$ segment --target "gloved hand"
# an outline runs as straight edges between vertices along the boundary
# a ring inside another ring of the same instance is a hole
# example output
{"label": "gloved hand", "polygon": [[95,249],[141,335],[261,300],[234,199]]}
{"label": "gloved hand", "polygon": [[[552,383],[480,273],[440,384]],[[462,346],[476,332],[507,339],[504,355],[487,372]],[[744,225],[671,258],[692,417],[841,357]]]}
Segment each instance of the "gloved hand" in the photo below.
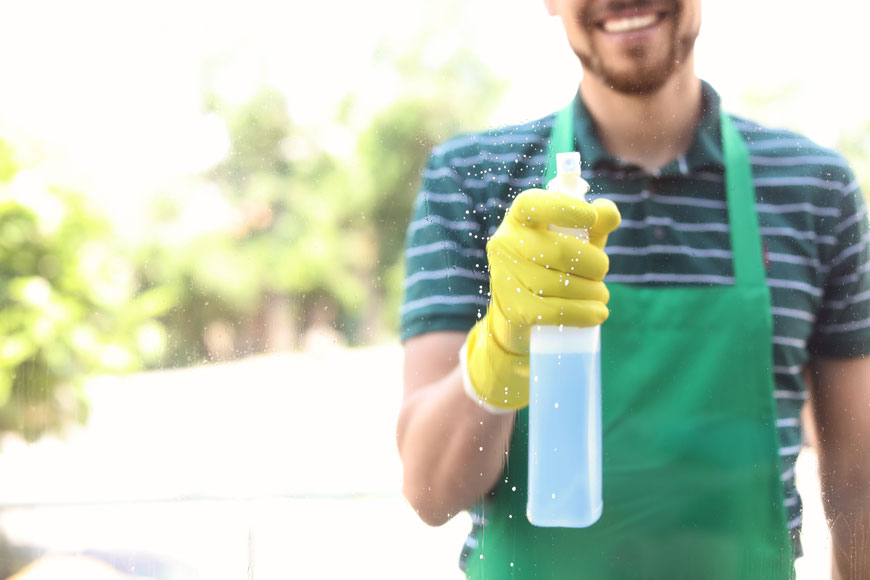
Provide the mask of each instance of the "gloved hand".
{"label": "gloved hand", "polygon": [[[608,317],[609,292],[602,281],[609,268],[609,260],[603,250],[607,237],[620,224],[620,215],[614,203],[602,198],[590,204],[564,193],[533,189],[518,194],[501,225],[487,244],[490,278],[490,303],[487,313],[470,331],[461,355],[465,368],[465,385],[469,395],[492,411],[510,411],[527,406],[529,401],[529,339],[531,327],[535,325],[562,325],[573,327],[588,327],[600,324]],[[589,229],[589,242],[547,229],[550,224],[561,227]]]}

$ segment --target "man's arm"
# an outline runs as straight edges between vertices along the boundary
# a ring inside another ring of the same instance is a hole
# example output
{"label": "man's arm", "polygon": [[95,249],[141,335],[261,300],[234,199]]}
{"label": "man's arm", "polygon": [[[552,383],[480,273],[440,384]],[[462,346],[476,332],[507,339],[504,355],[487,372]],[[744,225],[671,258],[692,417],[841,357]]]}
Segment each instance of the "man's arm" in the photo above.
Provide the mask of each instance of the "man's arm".
{"label": "man's arm", "polygon": [[407,340],[404,349],[404,389],[397,430],[397,442],[404,469],[403,493],[423,521],[430,525],[441,525],[459,512],[470,507],[495,485],[502,472],[512,431],[514,414],[490,414],[465,393],[458,358],[459,352],[467,333],[443,331],[425,334]]}
{"label": "man's arm", "polygon": [[812,366],[811,397],[816,425],[823,501],[831,532],[834,576],[835,580],[870,580],[870,356],[855,359],[816,359]]}

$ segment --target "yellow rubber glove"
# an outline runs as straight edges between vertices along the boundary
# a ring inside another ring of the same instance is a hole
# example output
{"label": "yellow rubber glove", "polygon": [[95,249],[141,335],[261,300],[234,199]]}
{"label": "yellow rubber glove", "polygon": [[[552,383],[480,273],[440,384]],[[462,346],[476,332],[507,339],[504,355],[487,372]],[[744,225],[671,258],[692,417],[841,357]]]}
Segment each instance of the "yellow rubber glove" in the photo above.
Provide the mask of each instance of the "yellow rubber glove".
{"label": "yellow rubber glove", "polygon": [[[510,411],[527,406],[529,401],[529,339],[531,327],[535,325],[564,325],[574,327],[588,327],[601,324],[608,316],[609,292],[602,281],[609,268],[609,260],[603,250],[607,237],[620,224],[620,213],[613,202],[601,198],[590,204],[567,194],[536,189],[523,192],[515,199],[504,220],[487,244],[491,296],[487,314],[470,330],[461,357],[465,365],[465,386],[470,395],[491,411]],[[589,229],[590,242],[547,229],[550,224],[562,227]]]}

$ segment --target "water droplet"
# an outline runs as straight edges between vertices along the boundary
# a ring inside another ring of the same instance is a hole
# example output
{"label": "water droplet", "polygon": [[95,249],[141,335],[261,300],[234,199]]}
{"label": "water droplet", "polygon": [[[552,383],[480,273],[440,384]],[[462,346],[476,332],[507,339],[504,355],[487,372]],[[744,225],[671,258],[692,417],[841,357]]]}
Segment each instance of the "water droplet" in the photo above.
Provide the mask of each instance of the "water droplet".
{"label": "water droplet", "polygon": [[517,488],[515,487],[517,486],[512,486],[511,491],[515,492]]}

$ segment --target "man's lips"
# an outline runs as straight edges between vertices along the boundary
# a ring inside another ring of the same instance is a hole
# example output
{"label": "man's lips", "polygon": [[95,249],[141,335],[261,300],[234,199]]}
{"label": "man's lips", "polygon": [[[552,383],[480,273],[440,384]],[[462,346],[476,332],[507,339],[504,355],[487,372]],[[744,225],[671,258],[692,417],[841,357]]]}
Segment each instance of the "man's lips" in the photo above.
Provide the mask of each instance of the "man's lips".
{"label": "man's lips", "polygon": [[632,33],[652,28],[678,12],[678,0],[604,0],[600,3],[592,4],[584,19],[587,27],[596,29],[611,34],[621,34]]}
{"label": "man's lips", "polygon": [[634,32],[654,27],[668,16],[668,11],[645,11],[643,12],[631,11],[626,13],[616,14],[595,21],[594,26],[599,29],[612,34],[618,34]]}

